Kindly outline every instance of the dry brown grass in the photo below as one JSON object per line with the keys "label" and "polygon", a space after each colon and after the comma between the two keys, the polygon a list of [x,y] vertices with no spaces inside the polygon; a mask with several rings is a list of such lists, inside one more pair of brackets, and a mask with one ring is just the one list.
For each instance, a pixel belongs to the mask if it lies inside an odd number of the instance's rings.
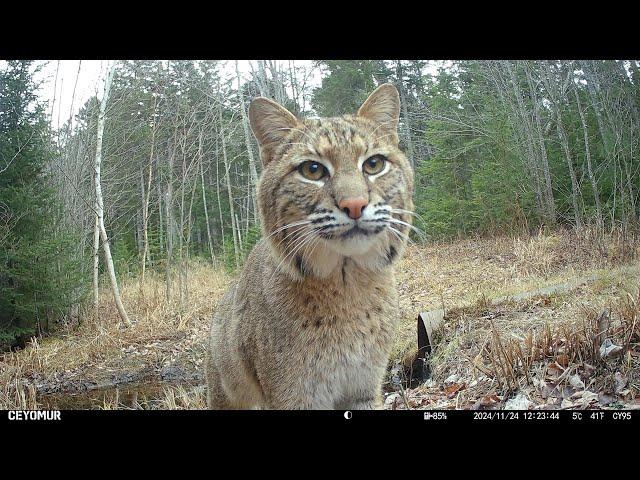
{"label": "dry brown grass", "polygon": [[631,248],[624,243],[628,240],[617,233],[604,238],[595,236],[590,229],[580,235],[570,232],[541,233],[525,238],[498,237],[489,239],[472,239],[453,242],[409,247],[397,275],[400,298],[401,313],[403,320],[393,355],[394,359],[401,358],[415,346],[416,313],[441,308],[447,310],[456,307],[474,304],[482,299],[491,299],[539,289],[546,286],[560,284],[582,277],[610,277],[618,266],[627,265],[639,252],[638,246]]}
{"label": "dry brown grass", "polygon": [[[586,394],[593,395],[586,398],[601,407],[617,401],[626,404],[633,403],[640,390],[640,292],[638,288],[640,273],[638,266],[616,267],[595,282],[583,284],[567,292],[520,301],[505,301],[495,305],[481,298],[475,304],[449,310],[442,327],[437,333],[437,346],[431,360],[433,376],[426,386],[412,392],[412,406],[426,408],[481,408],[493,404],[504,405],[503,401],[517,394],[524,394],[533,405],[554,408],[587,407],[581,402]],[[602,357],[601,348],[605,341],[619,348],[616,354]],[[486,400],[486,405],[478,402]]]}
{"label": "dry brown grass", "polygon": [[203,384],[199,386],[187,388],[182,386],[174,387],[167,387],[164,392],[164,396],[158,404],[157,408],[162,409],[176,409],[180,410],[187,409],[206,409],[206,388]]}
{"label": "dry brown grass", "polygon": [[117,389],[109,394],[104,396],[102,402],[98,409],[107,410],[121,409],[140,410],[158,409],[161,410],[199,410],[206,409],[206,389],[205,385],[190,386],[178,385],[167,385],[150,395],[139,395],[122,397]]}
{"label": "dry brown grass", "polygon": [[181,306],[176,291],[170,303],[166,301],[164,275],[149,272],[141,293],[137,279],[126,279],[121,286],[122,301],[134,323],[131,328],[122,328],[109,289],[105,286],[100,295],[100,317],[97,322],[90,307],[87,310],[82,323],[50,337],[41,339],[34,338],[25,349],[0,356],[0,408],[24,408],[36,405],[34,390],[46,392],[58,389],[81,390],[89,385],[113,382],[123,372],[145,372],[152,375],[161,369],[177,365],[183,369],[199,370],[202,363],[202,341],[208,328],[208,322],[217,301],[231,280],[229,275],[202,264],[195,264],[189,270],[189,294]]}
{"label": "dry brown grass", "polygon": [[[420,391],[434,390],[445,403],[429,401],[428,408],[446,405],[467,406],[481,396],[535,387],[533,378],[544,378],[545,365],[564,348],[572,366],[577,354],[587,359],[588,338],[593,340],[590,319],[606,307],[612,309],[612,340],[627,345],[636,341],[638,299],[633,290],[638,284],[638,267],[626,264],[633,253],[620,235],[602,241],[588,234],[542,233],[526,239],[505,237],[469,240],[409,247],[397,273],[402,321],[391,364],[415,346],[415,323],[418,312],[445,307],[448,319],[441,334],[441,343],[433,358],[434,379]],[[0,356],[0,408],[38,408],[54,406],[45,394],[57,391],[75,393],[94,386],[140,381],[160,382],[163,371],[179,370],[177,375],[193,374],[193,385],[165,385],[143,396],[125,398],[119,389],[84,400],[93,408],[205,408],[205,391],[199,383],[210,314],[233,277],[208,266],[194,263],[189,270],[189,296],[180,304],[175,280],[173,301],[166,302],[164,275],[149,273],[141,293],[136,279],[125,280],[121,286],[124,303],[135,325],[122,329],[108,288],[100,295],[100,320],[96,322],[89,308],[82,323],[45,339],[34,339],[26,349]],[[599,278],[568,293],[547,298],[491,307],[488,300],[592,275]],[[633,358],[629,369],[617,372],[628,376],[630,388],[638,383]],[[618,320],[626,322],[623,330],[619,330]],[[454,382],[445,381],[456,374],[459,378]],[[466,385],[459,392],[453,385]]]}

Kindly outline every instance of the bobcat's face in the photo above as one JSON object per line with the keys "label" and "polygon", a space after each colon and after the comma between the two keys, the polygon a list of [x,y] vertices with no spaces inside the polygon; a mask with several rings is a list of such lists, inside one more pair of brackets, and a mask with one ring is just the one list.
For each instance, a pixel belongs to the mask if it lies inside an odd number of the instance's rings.
{"label": "bobcat's face", "polygon": [[386,84],[374,92],[357,114],[335,118],[299,121],[280,106],[265,99],[254,100],[250,113],[253,129],[260,143],[264,167],[258,191],[263,228],[282,264],[291,267],[295,273],[326,275],[341,257],[351,258],[369,269],[380,269],[393,262],[404,245],[411,221],[413,181],[411,167],[399,148],[396,130],[399,107],[395,88]]}

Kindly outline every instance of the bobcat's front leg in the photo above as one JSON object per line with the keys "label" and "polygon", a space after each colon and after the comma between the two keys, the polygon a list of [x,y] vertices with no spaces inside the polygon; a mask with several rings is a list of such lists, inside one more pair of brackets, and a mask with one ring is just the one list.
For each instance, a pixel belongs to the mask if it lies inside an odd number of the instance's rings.
{"label": "bobcat's front leg", "polygon": [[380,396],[376,396],[374,397],[353,399],[346,402],[340,406],[340,409],[347,410],[378,410],[383,409],[383,405]]}

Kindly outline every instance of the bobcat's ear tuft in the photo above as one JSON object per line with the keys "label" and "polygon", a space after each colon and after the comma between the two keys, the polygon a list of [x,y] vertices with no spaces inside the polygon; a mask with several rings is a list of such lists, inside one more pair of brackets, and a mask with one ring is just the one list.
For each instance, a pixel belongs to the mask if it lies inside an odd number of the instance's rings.
{"label": "bobcat's ear tuft", "polygon": [[290,130],[300,124],[299,120],[291,113],[286,109],[277,103],[269,99],[262,97],[258,97],[252,101],[249,107],[249,119],[252,130],[260,146],[263,161],[266,165],[270,159],[273,149],[289,134]]}
{"label": "bobcat's ear tuft", "polygon": [[389,134],[393,142],[398,145],[398,136],[397,132],[400,109],[400,100],[398,92],[395,86],[389,82],[380,86],[370,95],[357,112],[358,116],[371,120],[378,126]]}

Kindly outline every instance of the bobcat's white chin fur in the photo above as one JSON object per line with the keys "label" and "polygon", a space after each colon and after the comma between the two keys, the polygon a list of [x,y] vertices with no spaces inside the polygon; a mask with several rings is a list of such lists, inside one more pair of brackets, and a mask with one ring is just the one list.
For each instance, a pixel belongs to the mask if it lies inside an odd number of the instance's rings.
{"label": "bobcat's white chin fur", "polygon": [[347,238],[337,238],[326,242],[328,247],[335,252],[339,254],[347,257],[363,255],[373,250],[374,248],[380,241],[379,235],[375,234],[363,235],[365,234],[357,234]]}
{"label": "bobcat's white chin fur", "polygon": [[[311,256],[303,257],[306,267],[310,269],[315,277],[326,278],[330,276],[343,266],[345,259],[349,259],[362,268],[367,270],[378,271],[388,265],[386,261],[386,253],[388,246],[388,240],[385,240],[386,236],[382,234],[372,234],[368,236],[359,236],[343,239],[321,240]],[[293,275],[297,278],[298,272],[293,270]]]}

